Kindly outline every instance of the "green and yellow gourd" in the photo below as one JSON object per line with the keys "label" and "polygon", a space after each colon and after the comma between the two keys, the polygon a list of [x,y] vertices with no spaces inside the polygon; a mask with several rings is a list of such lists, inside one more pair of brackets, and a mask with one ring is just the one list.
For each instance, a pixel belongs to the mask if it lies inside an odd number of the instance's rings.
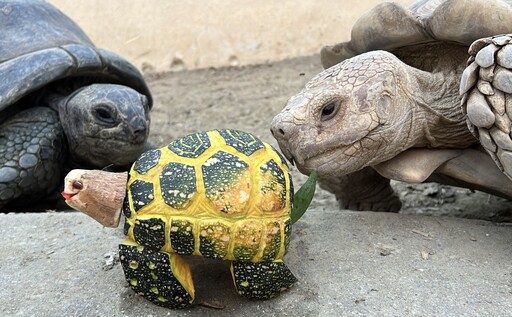
{"label": "green and yellow gourd", "polygon": [[[292,285],[297,280],[282,260],[287,250],[291,234],[293,190],[292,182],[284,158],[269,145],[250,134],[235,130],[214,130],[190,135],[171,143],[165,147],[145,152],[133,165],[129,174],[122,210],[126,218],[124,230],[127,237],[120,245],[120,259],[127,281],[134,291],[157,305],[173,308],[187,307],[193,302],[195,294],[191,270],[181,255],[193,255],[232,261],[231,270],[236,290],[243,296],[262,299],[272,298]],[[309,200],[299,213],[303,213],[313,195],[310,189]]]}

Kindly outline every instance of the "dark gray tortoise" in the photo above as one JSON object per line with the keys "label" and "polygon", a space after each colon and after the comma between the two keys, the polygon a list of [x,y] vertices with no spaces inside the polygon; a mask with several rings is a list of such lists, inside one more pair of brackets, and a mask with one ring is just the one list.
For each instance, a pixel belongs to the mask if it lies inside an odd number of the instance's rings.
{"label": "dark gray tortoise", "polygon": [[512,34],[512,0],[421,0],[413,3],[407,8],[395,3],[382,3],[362,16],[353,27],[350,41],[323,48],[321,56],[325,70],[310,81],[300,93],[290,99],[285,109],[273,119],[272,130],[283,152],[304,174],[317,169],[321,186],[334,193],[344,208],[359,210],[398,211],[402,204],[390,185],[390,179],[412,183],[437,182],[480,190],[507,198],[512,198],[512,124],[512,36],[503,34]]}
{"label": "dark gray tortoise", "polygon": [[152,103],[151,94],[140,72],[126,60],[107,50],[96,48],[79,26],[57,9],[44,1],[32,0],[0,1],[0,111],[0,210],[7,206],[19,206],[37,203],[39,199],[57,190],[64,172],[75,167],[129,166],[144,150],[149,131],[149,113]]}

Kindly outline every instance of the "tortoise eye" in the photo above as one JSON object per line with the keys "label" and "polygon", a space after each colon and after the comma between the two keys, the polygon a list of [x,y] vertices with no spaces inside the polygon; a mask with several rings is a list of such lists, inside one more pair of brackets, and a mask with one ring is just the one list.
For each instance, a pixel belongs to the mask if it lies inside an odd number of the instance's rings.
{"label": "tortoise eye", "polygon": [[77,181],[76,181],[72,183],[72,187],[75,189],[80,190],[83,188],[83,184],[81,182]]}
{"label": "tortoise eye", "polygon": [[338,108],[338,104],[335,102],[330,102],[323,107],[321,113],[321,121],[326,121],[332,118],[337,112]]}
{"label": "tortoise eye", "polygon": [[115,116],[116,110],[109,106],[110,105],[105,105],[101,104],[101,105],[96,106],[93,111],[94,116],[99,120],[104,123],[110,124],[114,124],[115,122]]}

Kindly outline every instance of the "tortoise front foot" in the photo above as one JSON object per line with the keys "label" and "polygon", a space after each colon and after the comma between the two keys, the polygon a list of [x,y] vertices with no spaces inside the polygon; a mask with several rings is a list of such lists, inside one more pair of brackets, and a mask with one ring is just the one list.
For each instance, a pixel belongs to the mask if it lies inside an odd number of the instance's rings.
{"label": "tortoise front foot", "polygon": [[195,293],[190,267],[178,254],[159,251],[125,241],[124,243],[119,245],[119,254],[126,279],[133,291],[155,304],[161,306],[174,309],[186,308],[194,301]]}
{"label": "tortoise front foot", "polygon": [[361,211],[399,212],[402,204],[398,196],[394,191],[390,184],[390,180],[382,176],[371,167],[367,167],[362,170],[338,177],[327,178],[321,179],[319,183],[321,187],[335,194],[341,208],[345,209]]}
{"label": "tortoise front foot", "polygon": [[510,104],[512,97],[512,34],[506,34],[477,40],[469,48],[470,57],[468,61],[468,65],[461,78],[460,91],[462,95],[462,107],[467,115],[468,126],[499,167],[512,180],[512,140],[511,136],[512,126],[512,108]]}
{"label": "tortoise front foot", "polygon": [[269,299],[275,297],[285,290],[291,287],[297,280],[293,274],[282,261],[253,263],[249,262],[233,261],[231,267],[231,272],[235,286],[239,294],[245,297],[257,299]]}
{"label": "tortoise front foot", "polygon": [[23,208],[33,206],[27,206],[51,193],[59,184],[65,158],[65,148],[63,131],[56,112],[47,107],[33,107],[18,113],[4,122],[0,126],[0,209],[5,205],[12,202]]}
{"label": "tortoise front foot", "polygon": [[350,198],[340,199],[338,201],[341,209],[345,209],[359,211],[364,211],[387,212],[397,212],[401,209],[402,203],[398,197],[394,192],[391,192],[392,196],[387,194],[382,197],[382,200],[377,200],[373,197],[367,200],[363,200]]}

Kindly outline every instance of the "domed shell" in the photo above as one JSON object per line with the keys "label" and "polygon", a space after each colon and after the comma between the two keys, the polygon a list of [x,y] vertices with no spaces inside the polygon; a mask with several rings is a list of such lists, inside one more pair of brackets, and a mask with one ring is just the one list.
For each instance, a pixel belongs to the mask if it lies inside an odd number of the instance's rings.
{"label": "domed shell", "polygon": [[385,2],[378,5],[360,17],[353,26],[350,41],[322,48],[321,58],[324,68],[330,67],[344,60],[368,51],[377,50],[385,50],[392,51],[397,48],[429,42],[441,41],[454,42],[468,46],[474,41],[481,38],[510,32],[510,21],[512,21],[512,0],[495,1],[485,0],[420,0],[413,3],[407,8],[397,3]]}
{"label": "domed shell", "polygon": [[180,254],[195,255],[221,259],[256,262],[279,260],[286,252],[290,231],[290,217],[293,188],[286,163],[274,149],[251,134],[235,130],[215,130],[189,135],[162,148],[145,152],[134,164],[131,170],[123,209],[126,219],[125,232],[129,238],[143,246]]}
{"label": "domed shell", "polygon": [[9,1],[0,0],[0,30],[0,74],[2,78],[0,85],[0,111],[9,107],[25,96],[51,83],[65,78],[76,77],[83,78],[85,82],[105,82],[129,86],[147,97],[151,108],[152,102],[151,94],[142,75],[130,62],[110,51],[96,47],[79,26],[59,10],[46,1],[39,0]]}

